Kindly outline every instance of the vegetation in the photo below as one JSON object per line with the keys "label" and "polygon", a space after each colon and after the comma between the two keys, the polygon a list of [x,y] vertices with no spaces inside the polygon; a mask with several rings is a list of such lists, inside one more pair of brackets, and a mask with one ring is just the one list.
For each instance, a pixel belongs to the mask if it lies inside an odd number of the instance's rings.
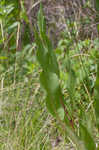
{"label": "vegetation", "polygon": [[[31,20],[25,8],[24,1],[20,1],[20,4],[17,0],[13,2],[2,0],[0,2],[0,26],[1,30],[0,35],[0,150],[9,150],[13,149],[18,150],[72,150],[99,150],[99,40],[98,36],[92,38],[91,36],[80,38],[80,28],[85,22],[85,24],[89,23],[89,18],[82,20],[71,20],[67,19],[65,29],[59,33],[59,39],[54,43],[51,39],[49,33],[49,27],[46,26],[46,20],[44,16],[42,5],[40,7],[35,24],[31,24]],[[98,24],[98,6],[99,2],[96,0],[97,6],[95,12],[96,14],[95,23]],[[91,8],[88,0],[84,7]],[[97,24],[96,28],[98,33],[99,28]],[[30,29],[32,25],[33,29]],[[34,31],[32,35],[32,30]]]}

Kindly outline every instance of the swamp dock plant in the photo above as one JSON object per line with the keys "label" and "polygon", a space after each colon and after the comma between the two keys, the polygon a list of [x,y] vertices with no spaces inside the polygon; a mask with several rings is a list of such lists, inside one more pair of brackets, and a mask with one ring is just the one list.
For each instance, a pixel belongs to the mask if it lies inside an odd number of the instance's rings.
{"label": "swamp dock plant", "polygon": [[[76,132],[76,127],[75,123],[67,110],[65,102],[64,94],[63,96],[62,91],[60,83],[60,70],[58,64],[57,59],[54,52],[52,44],[48,37],[46,33],[46,24],[45,19],[43,13],[42,5],[40,5],[40,9],[38,13],[38,29],[37,31],[36,27],[34,28],[35,34],[35,39],[37,48],[37,52],[36,53],[37,59],[42,69],[42,71],[40,74],[40,82],[46,92],[46,105],[50,113],[58,120],[59,124],[63,130],[65,132],[66,132],[67,137],[69,137],[76,146],[77,150],[97,150],[96,145],[92,136],[85,125],[84,125],[80,119],[79,124],[79,134],[80,132],[79,136]],[[69,89],[68,90],[70,94],[70,99],[73,96],[76,82],[75,81],[73,85],[72,82],[72,81],[76,80],[76,76],[74,71],[70,62],[70,59],[67,53],[67,67],[68,75],[70,78],[70,86],[72,83],[72,90],[71,88]],[[96,113],[98,117],[99,115],[98,108],[97,104],[99,104],[98,99],[97,101],[96,108]],[[96,85],[96,90],[98,90],[97,84],[98,82],[98,78],[97,76]]]}

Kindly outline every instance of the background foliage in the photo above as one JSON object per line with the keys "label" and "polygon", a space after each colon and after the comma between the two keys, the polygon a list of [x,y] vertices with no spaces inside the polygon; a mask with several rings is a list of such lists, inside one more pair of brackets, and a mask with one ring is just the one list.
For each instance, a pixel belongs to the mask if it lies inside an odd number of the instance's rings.
{"label": "background foliage", "polygon": [[0,3],[0,67],[0,150],[9,150],[13,149],[18,150],[24,149],[29,150],[43,150],[56,149],[60,150],[67,149],[98,150],[99,148],[99,106],[99,55],[98,22],[98,0],[93,3],[90,1],[80,1],[76,0],[72,1],[59,1],[57,0],[52,2],[43,0],[43,10],[40,6],[40,1],[29,1],[25,0],[17,1],[1,0]]}

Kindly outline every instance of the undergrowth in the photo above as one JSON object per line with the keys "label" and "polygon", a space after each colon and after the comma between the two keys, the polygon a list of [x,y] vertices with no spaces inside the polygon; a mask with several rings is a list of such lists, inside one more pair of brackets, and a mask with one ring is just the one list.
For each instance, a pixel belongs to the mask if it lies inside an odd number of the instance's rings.
{"label": "undergrowth", "polygon": [[[51,149],[64,150],[76,149],[89,150],[99,149],[99,133],[98,131],[99,127],[98,116],[99,118],[98,107],[98,66],[98,59],[99,39],[90,40],[92,39],[79,40],[75,41],[74,34],[70,36],[67,31],[63,31],[61,40],[59,40],[57,47],[54,49],[49,38],[46,34],[44,18],[43,13],[41,8],[39,12],[38,19],[38,26],[39,32],[35,27],[35,42],[30,45],[23,46],[22,51],[16,51],[15,47],[16,43],[12,41],[10,48],[11,52],[5,50],[8,48],[4,43],[4,50],[0,50],[0,150],[9,150],[13,149],[18,150],[47,150]],[[17,24],[9,29],[16,29],[14,32],[17,32]],[[0,40],[1,48],[4,41]],[[63,102],[59,102],[61,98]],[[0,22],[3,24],[5,22]],[[45,90],[44,92],[43,87]]]}

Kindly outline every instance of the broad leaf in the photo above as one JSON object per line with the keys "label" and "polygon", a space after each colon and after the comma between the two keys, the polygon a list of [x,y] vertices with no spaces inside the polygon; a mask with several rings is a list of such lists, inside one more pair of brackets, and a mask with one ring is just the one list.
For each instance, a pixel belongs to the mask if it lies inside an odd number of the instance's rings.
{"label": "broad leaf", "polygon": [[51,72],[47,72],[43,71],[41,74],[40,79],[41,83],[46,91],[47,91],[48,94],[54,94],[58,91],[56,90],[59,90],[59,81],[58,77],[55,73]]}
{"label": "broad leaf", "polygon": [[56,57],[52,48],[50,40],[46,37],[46,45],[43,41],[42,42],[43,38],[41,40],[41,36],[40,38],[38,31],[37,33],[36,29],[34,29],[35,31],[35,38],[37,46],[37,58],[42,68],[43,69],[48,71],[49,70],[51,72],[55,72],[59,77],[59,69]]}
{"label": "broad leaf", "polygon": [[35,29],[34,28],[35,33],[35,37],[37,48],[37,54],[36,52],[37,59],[41,66],[43,71],[42,72],[40,76],[40,80],[41,84],[44,88],[47,94],[46,99],[46,104],[48,109],[52,115],[57,116],[62,120],[64,119],[64,110],[60,101],[61,93],[61,91],[59,83],[59,70],[57,60],[53,50],[51,41],[49,39],[46,34],[46,29],[45,19],[43,15],[42,5],[41,7],[40,5],[40,10],[38,14],[38,27],[39,31],[38,31]]}
{"label": "broad leaf", "polygon": [[[46,99],[46,103],[47,107],[51,114],[52,113],[56,118],[57,114],[58,116],[62,116],[60,119],[64,118],[64,112],[62,108],[61,101],[61,90],[60,88],[58,76],[54,73],[52,72],[45,72],[43,71],[40,76],[40,81],[42,85],[46,91],[47,95]],[[61,114],[58,113],[61,112]]]}

